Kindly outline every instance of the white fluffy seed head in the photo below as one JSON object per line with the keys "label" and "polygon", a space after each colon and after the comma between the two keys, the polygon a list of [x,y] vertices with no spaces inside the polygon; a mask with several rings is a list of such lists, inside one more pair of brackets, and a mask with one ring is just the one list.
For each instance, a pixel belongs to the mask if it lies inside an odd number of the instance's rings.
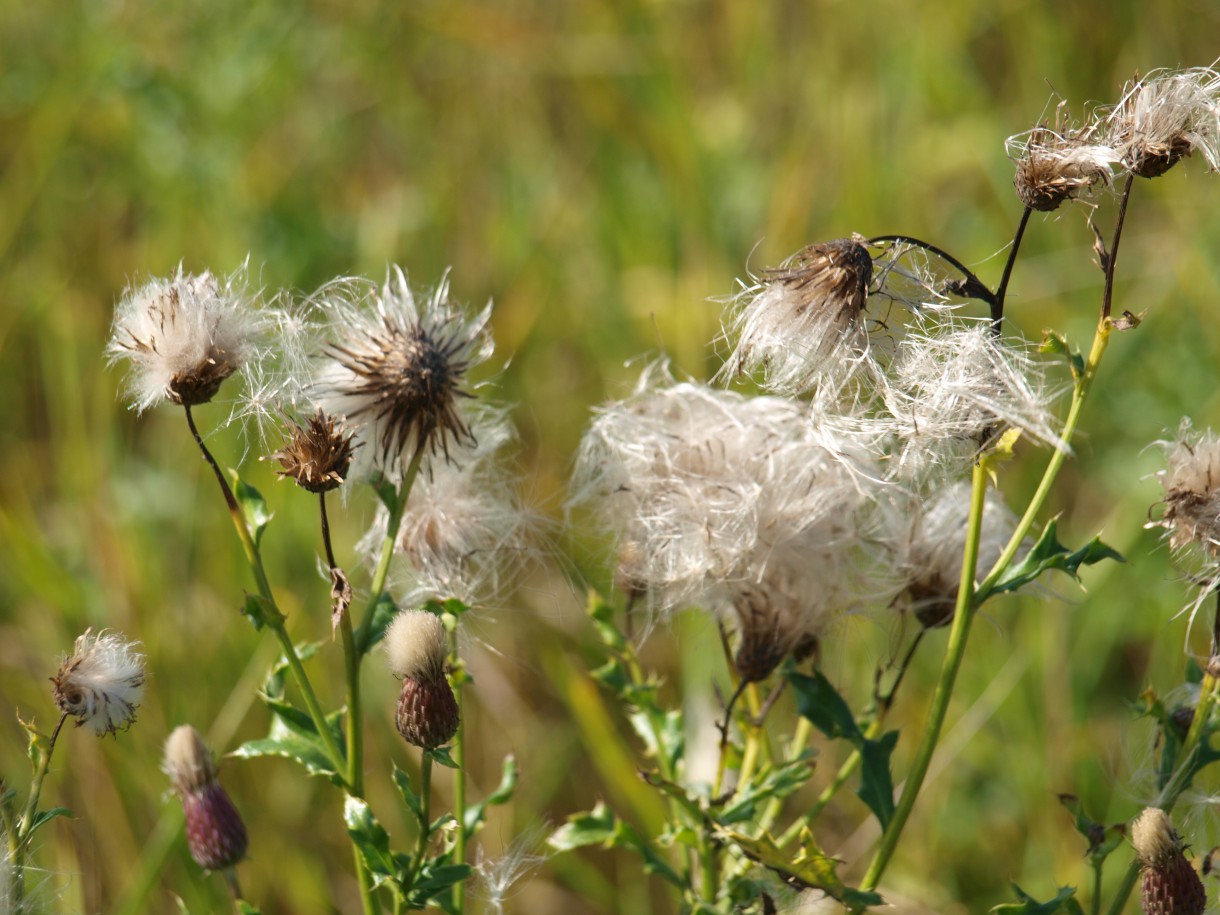
{"label": "white fluffy seed head", "polygon": [[1199,433],[1193,433],[1189,420],[1184,420],[1175,440],[1160,443],[1165,452],[1166,468],[1157,474],[1164,491],[1162,518],[1152,523],[1165,529],[1172,549],[1182,551],[1192,547],[1200,550],[1210,561],[1220,557],[1220,439],[1209,430]]}
{"label": "white fluffy seed head", "polygon": [[724,382],[737,375],[761,373],[763,387],[772,392],[795,396],[816,387],[840,388],[862,370],[871,367],[868,336],[862,316],[872,275],[872,260],[861,236],[807,246],[774,270],[767,271],[731,299],[726,336],[737,341],[719,376]]}
{"label": "white fluffy seed head", "polygon": [[470,395],[464,388],[469,371],[492,353],[493,345],[488,328],[491,306],[471,318],[450,300],[447,277],[426,299],[416,299],[402,270],[394,267],[380,291],[350,283],[337,283],[323,289],[314,300],[327,325],[325,355],[311,386],[311,398],[329,414],[343,418],[365,444],[358,454],[356,471],[377,471],[396,479],[404,472],[418,449],[426,454],[443,453],[447,459],[452,448],[472,443],[472,434],[459,402]]}
{"label": "white fluffy seed head", "polygon": [[[476,444],[454,449],[450,463],[433,467],[431,473],[417,477],[409,497],[396,544],[396,553],[406,561],[394,567],[394,589],[403,604],[416,604],[424,600],[456,597],[468,605],[494,604],[516,583],[539,554],[541,519],[526,504],[504,453],[516,436],[504,410],[483,409],[475,414],[470,425]],[[380,508],[371,527],[358,547],[372,565],[378,561],[385,535],[387,512]]]}
{"label": "white fluffy seed head", "polygon": [[1057,422],[1050,408],[1056,394],[1047,387],[1041,367],[1023,342],[996,339],[987,323],[952,326],[940,332],[910,335],[900,343],[884,398],[899,443],[891,476],[904,479],[925,480],[941,474],[954,475],[968,465],[987,442],[1004,429],[1014,428],[1040,443],[1067,450],[1056,429]]}
{"label": "white fluffy seed head", "polygon": [[428,682],[443,678],[447,651],[447,635],[441,619],[431,612],[416,610],[403,610],[395,616],[386,632],[385,649],[391,673],[400,678]]}
{"label": "white fluffy seed head", "polygon": [[186,274],[181,267],[173,278],[155,279],[137,289],[129,290],[117,307],[107,354],[112,363],[126,358],[131,363],[127,386],[131,406],[140,412],[164,400],[189,406],[209,402],[225,379],[241,370],[259,354],[259,340],[267,320],[252,304],[252,295],[246,290],[243,270],[222,281],[208,271],[198,275]]}
{"label": "white fluffy seed head", "polygon": [[1125,166],[1135,175],[1149,178],[1161,176],[1181,159],[1195,152],[1199,152],[1213,171],[1220,167],[1220,74],[1208,67],[1179,71],[1158,71],[1128,83],[1119,102],[1108,114],[1109,143],[1115,147]]}
{"label": "white fluffy seed head", "polygon": [[1144,809],[1130,824],[1130,838],[1141,863],[1146,867],[1159,868],[1182,851],[1182,842],[1174,828],[1169,815],[1159,808],[1150,807]]}
{"label": "white fluffy seed head", "polygon": [[199,732],[191,725],[180,725],[172,731],[165,744],[164,751],[163,769],[172,780],[175,790],[181,795],[196,794],[217,780],[217,771],[213,756]]}
{"label": "white fluffy seed head", "polygon": [[1043,125],[1022,134],[1009,138],[1006,143],[1008,154],[1015,164],[1014,185],[1022,203],[1034,210],[1048,212],[1057,209],[1062,203],[1098,186],[1108,186],[1112,183],[1114,167],[1120,163],[1122,155],[1096,137],[1096,128],[1080,128],[1070,125],[1061,125],[1054,129]]}
{"label": "white fluffy seed head", "polygon": [[135,719],[136,710],[142,698],[145,675],[145,658],[138,650],[138,643],[127,642],[119,633],[85,631],[76,641],[73,654],[65,659],[53,679],[55,700],[60,710],[75,718],[78,726],[85,726],[100,736],[128,727]]}

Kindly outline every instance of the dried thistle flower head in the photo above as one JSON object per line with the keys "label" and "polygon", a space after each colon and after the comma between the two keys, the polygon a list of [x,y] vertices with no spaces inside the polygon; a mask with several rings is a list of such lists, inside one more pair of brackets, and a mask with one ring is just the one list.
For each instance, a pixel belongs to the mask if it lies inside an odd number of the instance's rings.
{"label": "dried thistle flower head", "polygon": [[449,741],[456,732],[459,722],[459,711],[451,688],[445,676],[445,664],[447,653],[447,636],[441,619],[428,611],[407,610],[399,612],[386,632],[386,650],[391,672],[403,680],[396,712],[396,727],[407,743],[426,749],[433,749]]}
{"label": "dried thistle flower head", "polygon": [[76,639],[73,654],[65,659],[53,679],[55,701],[60,710],[75,718],[78,726],[86,726],[96,734],[102,736],[130,726],[142,697],[145,677],[145,658],[138,650],[138,643],[130,643],[119,634],[87,631]]}
{"label": "dried thistle flower head", "polygon": [[1184,420],[1174,441],[1162,443],[1166,456],[1166,468],[1158,474],[1164,493],[1162,514],[1160,520],[1150,523],[1165,528],[1171,547],[1175,550],[1184,550],[1192,546],[1198,548],[1212,561],[1220,555],[1220,440],[1209,430],[1197,434],[1192,432],[1189,420]]}
{"label": "dried thistle flower head", "polygon": [[185,274],[180,267],[174,278],[153,280],[138,289],[129,290],[117,307],[107,354],[111,363],[128,358],[132,364],[127,384],[132,407],[141,412],[163,400],[187,406],[211,402],[223,381],[239,370],[256,354],[264,320],[252,306],[240,273],[222,282],[209,272],[197,275]]}
{"label": "dried thistle flower head", "polygon": [[328,313],[331,329],[325,365],[316,384],[316,394],[327,413],[342,417],[370,447],[366,449],[377,470],[392,476],[401,473],[417,453],[430,454],[439,450],[448,457],[451,444],[471,443],[473,436],[459,408],[459,400],[472,396],[463,388],[468,370],[491,354],[492,342],[486,329],[491,305],[470,319],[450,300],[447,278],[426,301],[416,300],[401,269],[394,268],[380,292],[354,301],[342,293],[347,287],[336,286],[321,296],[319,305]]}
{"label": "dried thistle flower head", "polygon": [[795,396],[823,383],[840,384],[867,360],[868,339],[862,318],[874,267],[863,237],[855,236],[807,246],[775,269],[768,271],[732,299],[727,334],[738,341],[720,374],[722,381],[743,373],[761,372],[766,390]]}
{"label": "dried thistle flower head", "polygon": [[354,442],[355,434],[345,429],[341,421],[319,409],[303,423],[290,422],[288,439],[280,449],[268,458],[278,461],[282,468],[276,474],[294,479],[299,486],[312,493],[323,493],[338,488],[346,479],[358,443]]}
{"label": "dried thistle flower head", "polygon": [[228,795],[219,783],[215,760],[198,731],[190,725],[181,725],[172,732],[166,742],[164,754],[164,766],[183,805],[189,849],[194,860],[202,867],[209,870],[221,870],[233,867],[245,858],[248,846],[248,835],[243,821]]}
{"label": "dried thistle flower head", "polygon": [[[427,478],[417,479],[410,493],[395,546],[397,554],[408,561],[394,568],[394,590],[404,604],[455,597],[470,605],[485,604],[502,596],[538,554],[540,520],[524,503],[503,452],[516,436],[504,410],[477,410],[469,425],[478,444],[455,451],[452,462],[435,468]],[[372,565],[379,559],[385,534],[388,512],[382,507],[359,547]]]}
{"label": "dried thistle flower head", "polygon": [[1121,100],[1108,115],[1110,142],[1117,150],[1125,166],[1137,177],[1153,178],[1162,175],[1183,158],[1198,150],[1213,171],[1220,167],[1220,119],[1217,108],[1220,97],[1220,74],[1208,67],[1180,71],[1162,71],[1127,83]]}
{"label": "dried thistle flower head", "polygon": [[1156,808],[1146,808],[1130,825],[1131,840],[1142,867],[1142,905],[1145,915],[1203,915],[1207,905],[1206,891],[1198,874],[1184,855],[1185,846],[1166,812]]}
{"label": "dried thistle flower head", "polygon": [[1023,135],[1010,138],[1007,143],[1010,158],[1015,162],[1014,184],[1018,197],[1025,206],[1043,212],[1054,211],[1064,202],[1097,185],[1109,185],[1112,180],[1112,166],[1118,163],[1120,157],[1113,149],[1103,144],[1091,142],[1091,132],[1068,127],[1056,130],[1042,124]]}

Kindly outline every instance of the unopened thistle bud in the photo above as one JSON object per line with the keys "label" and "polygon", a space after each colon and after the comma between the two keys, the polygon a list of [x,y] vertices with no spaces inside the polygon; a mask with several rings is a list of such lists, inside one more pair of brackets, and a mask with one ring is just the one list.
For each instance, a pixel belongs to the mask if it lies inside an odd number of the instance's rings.
{"label": "unopened thistle bud", "polygon": [[459,712],[455,697],[445,675],[447,640],[445,629],[439,617],[428,611],[401,611],[393,620],[386,634],[386,649],[391,672],[403,680],[396,712],[396,725],[399,732],[408,743],[424,749],[433,749],[447,743],[456,733],[459,722]]}
{"label": "unopened thistle bud", "polygon": [[164,770],[170,777],[183,806],[189,850],[194,860],[206,870],[222,870],[233,867],[245,858],[248,845],[248,835],[241,817],[219,781],[214,759],[198,731],[189,725],[181,725],[172,732],[165,744]]}
{"label": "unopened thistle bud", "polygon": [[1135,80],[1126,86],[1122,99],[1108,115],[1111,140],[1129,171],[1138,177],[1153,178],[1162,175],[1183,158],[1198,150],[1213,170],[1220,168],[1220,121],[1217,117],[1217,102],[1220,95],[1220,75],[1206,67],[1178,72],[1166,72]]}
{"label": "unopened thistle bud", "polygon": [[787,394],[798,394],[827,379],[848,376],[867,351],[867,339],[861,319],[873,273],[873,262],[862,236],[853,236],[805,247],[776,269],[765,271],[758,282],[734,297],[729,329],[738,342],[720,375],[727,376],[762,370],[766,389]]}
{"label": "unopened thistle bud", "polygon": [[107,350],[111,363],[127,358],[132,362],[128,385],[132,406],[140,412],[164,399],[187,407],[210,402],[224,381],[244,366],[257,349],[255,341],[263,320],[249,304],[236,278],[221,282],[209,272],[198,275],[183,274],[181,268],[172,279],[157,279],[128,293],[116,308],[112,337]]}
{"label": "unopened thistle bud", "polygon": [[449,299],[447,282],[443,282],[428,300],[418,304],[402,271],[396,268],[379,294],[373,296],[371,310],[341,300],[329,304],[332,314],[332,339],[326,351],[329,363],[318,382],[323,408],[347,420],[362,440],[370,444],[378,470],[399,474],[416,454],[443,451],[448,458],[450,444],[473,443],[473,435],[458,408],[460,399],[471,396],[463,387],[468,370],[491,353],[492,344],[486,328],[491,306],[469,321]]}
{"label": "unopened thistle bud", "polygon": [[1008,140],[1009,153],[1015,162],[1014,186],[1021,202],[1030,209],[1046,212],[1055,210],[1064,202],[1097,184],[1109,184],[1112,178],[1111,165],[1118,161],[1118,155],[1107,146],[1088,142],[1086,135],[1070,129],[1058,132],[1045,126],[1041,126],[1019,137]]}
{"label": "unopened thistle bud", "polygon": [[338,488],[345,480],[358,443],[354,443],[354,433],[348,432],[337,419],[319,410],[303,424],[292,422],[288,439],[280,450],[268,457],[279,462],[282,469],[276,472],[283,477],[291,477],[299,486],[312,493],[322,493]]}
{"label": "unopened thistle bud", "polygon": [[135,719],[136,710],[142,697],[145,674],[145,660],[136,643],[128,643],[120,634],[101,632],[95,635],[89,629],[76,640],[73,654],[64,660],[53,679],[55,701],[60,710],[75,718],[78,726],[86,726],[99,736],[127,728]]}
{"label": "unopened thistle bud", "polygon": [[1131,840],[1142,868],[1142,905],[1145,915],[1202,915],[1207,906],[1206,891],[1198,874],[1184,855],[1185,846],[1165,812],[1156,808],[1147,808],[1131,823],[1130,832]]}

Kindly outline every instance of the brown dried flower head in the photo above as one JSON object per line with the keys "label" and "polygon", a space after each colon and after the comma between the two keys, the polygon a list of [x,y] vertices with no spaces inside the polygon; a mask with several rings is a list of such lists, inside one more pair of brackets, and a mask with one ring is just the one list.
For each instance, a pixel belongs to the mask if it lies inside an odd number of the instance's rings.
{"label": "brown dried flower head", "polygon": [[1207,67],[1181,71],[1153,74],[1143,79],[1135,79],[1126,86],[1122,99],[1109,114],[1111,141],[1125,165],[1137,177],[1153,178],[1162,175],[1183,158],[1198,150],[1213,170],[1220,167],[1220,121],[1217,114],[1217,101],[1220,94],[1220,75]]}
{"label": "brown dried flower head", "polygon": [[1055,131],[1044,124],[1020,137],[1009,139],[1009,147],[1015,161],[1014,187],[1021,202],[1031,209],[1044,212],[1053,211],[1066,201],[1096,185],[1108,185],[1112,179],[1111,165],[1118,161],[1118,155],[1107,146],[1090,143],[1087,133],[1071,129]]}
{"label": "brown dried flower head", "polygon": [[289,438],[280,450],[268,457],[280,463],[282,469],[276,471],[280,476],[293,478],[299,486],[312,493],[323,493],[338,488],[346,479],[358,443],[353,432],[349,432],[338,419],[319,409],[303,424],[291,422]]}
{"label": "brown dried flower head", "polygon": [[1192,434],[1189,422],[1183,422],[1176,441],[1164,444],[1166,452],[1166,468],[1158,474],[1164,491],[1163,508],[1160,520],[1151,523],[1166,529],[1171,547],[1177,551],[1195,545],[1211,558],[1220,554],[1220,441],[1210,430],[1200,434]]}

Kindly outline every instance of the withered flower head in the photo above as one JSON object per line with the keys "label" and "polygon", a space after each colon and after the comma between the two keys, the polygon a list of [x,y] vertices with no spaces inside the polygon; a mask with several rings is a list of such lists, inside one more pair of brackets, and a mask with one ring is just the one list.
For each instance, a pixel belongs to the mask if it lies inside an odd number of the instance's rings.
{"label": "withered flower head", "polygon": [[774,269],[765,271],[758,281],[733,298],[728,333],[737,338],[737,344],[720,375],[725,377],[762,370],[764,388],[784,394],[799,394],[827,379],[846,375],[861,360],[868,345],[861,318],[873,272],[873,262],[861,235],[807,246]]}
{"label": "withered flower head", "polygon": [[459,722],[459,711],[451,688],[445,676],[445,663],[447,652],[447,637],[441,619],[428,611],[401,611],[393,620],[386,634],[386,650],[391,672],[403,680],[396,712],[396,727],[407,743],[426,749],[434,749],[449,741],[456,732]]}
{"label": "withered flower head", "polygon": [[145,674],[145,661],[136,644],[127,642],[117,633],[100,632],[95,635],[88,630],[76,640],[73,654],[64,660],[57,674],[52,678],[55,701],[60,710],[75,718],[78,726],[86,726],[101,737],[127,727],[135,720],[135,712],[142,697]]}
{"label": "withered flower head", "polygon": [[292,422],[288,439],[280,450],[268,457],[280,463],[282,469],[276,471],[280,476],[293,478],[299,486],[312,493],[324,493],[342,486],[359,443],[354,442],[355,435],[344,428],[342,422],[319,409],[303,424]]}
{"label": "withered flower head", "polygon": [[1089,142],[1088,133],[1069,128],[1058,131],[1043,125],[1008,141],[1009,153],[1015,162],[1014,186],[1021,202],[1031,209],[1046,212],[1055,210],[1065,201],[1097,184],[1108,185],[1112,179],[1111,167],[1119,158],[1115,151],[1104,145]]}
{"label": "withered flower head", "polygon": [[471,396],[463,387],[468,370],[491,353],[492,343],[486,328],[491,306],[470,320],[449,299],[447,281],[443,281],[427,301],[417,302],[402,271],[396,267],[379,294],[373,294],[368,305],[340,299],[321,303],[332,312],[332,339],[325,352],[329,363],[319,380],[321,405],[328,413],[345,418],[361,440],[370,443],[377,468],[388,474],[400,473],[418,452],[433,453],[440,449],[448,458],[450,443],[471,443],[473,436],[459,408],[459,400]]}
{"label": "withered flower head", "polygon": [[1117,150],[1125,166],[1137,177],[1153,178],[1162,175],[1183,158],[1198,150],[1214,171],[1220,166],[1220,122],[1217,111],[1217,102],[1220,97],[1220,75],[1207,67],[1157,73],[1128,83],[1120,101],[1109,114],[1110,142]]}
{"label": "withered flower head", "polygon": [[1166,530],[1171,547],[1177,551],[1196,545],[1206,556],[1214,558],[1220,555],[1220,441],[1210,430],[1200,434],[1192,433],[1189,421],[1183,421],[1176,440],[1164,444],[1166,455],[1166,468],[1158,474],[1164,491],[1163,510],[1160,519],[1151,523]]}
{"label": "withered flower head", "polygon": [[209,870],[221,870],[232,867],[245,858],[248,845],[248,836],[243,820],[219,781],[214,759],[198,731],[189,725],[181,725],[172,732],[165,745],[164,767],[183,805],[189,849],[194,860],[202,867]]}
{"label": "withered flower head", "polygon": [[191,276],[180,270],[170,279],[155,279],[144,286],[128,292],[116,309],[112,335],[107,351],[111,362],[129,358],[132,370],[127,384],[132,406],[140,412],[164,399],[187,407],[212,401],[222,382],[240,369],[255,354],[257,337],[265,320],[251,305],[239,273],[221,283],[211,272]]}
{"label": "withered flower head", "polygon": [[1184,855],[1185,846],[1166,812],[1156,808],[1146,808],[1130,825],[1131,840],[1142,868],[1142,905],[1145,915],[1203,915],[1207,905],[1206,891],[1198,874]]}

